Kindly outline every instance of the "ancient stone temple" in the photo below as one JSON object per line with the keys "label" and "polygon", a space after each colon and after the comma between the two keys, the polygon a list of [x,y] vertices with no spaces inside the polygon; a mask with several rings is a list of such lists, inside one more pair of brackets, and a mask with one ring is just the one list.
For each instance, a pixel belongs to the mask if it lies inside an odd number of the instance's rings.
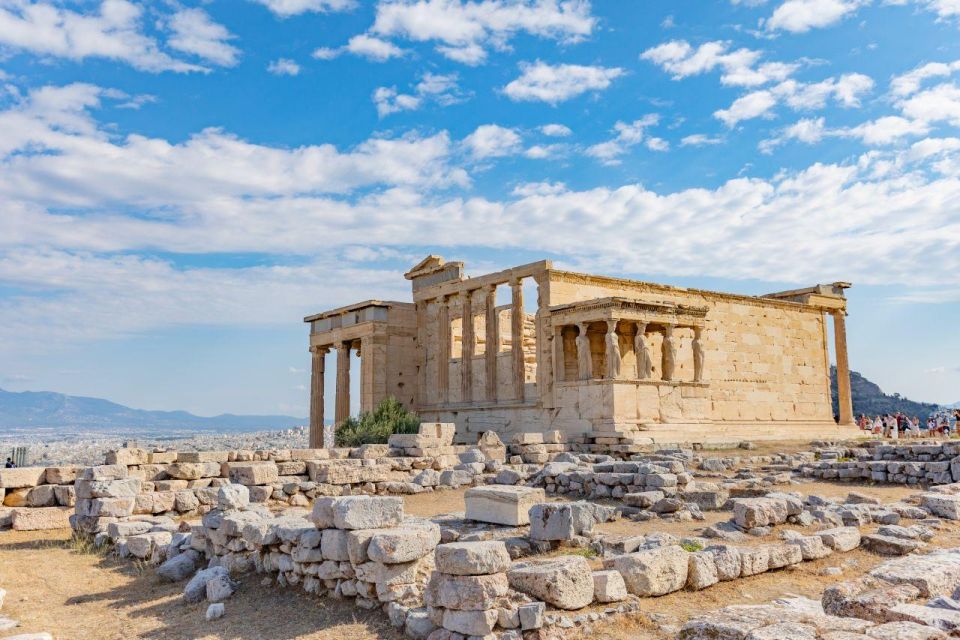
{"label": "ancient stone temple", "polygon": [[[493,429],[505,439],[515,433],[559,430],[571,438],[601,444],[623,442],[707,442],[711,440],[836,437],[854,434],[845,333],[846,302],[843,282],[750,297],[557,270],[546,260],[472,278],[464,277],[463,264],[431,255],[404,275],[411,282],[413,303],[371,300],[309,316],[312,363],[311,410],[311,446],[321,446],[326,355],[336,352],[335,424],[348,417],[352,409],[369,410],[390,394],[427,421],[456,422],[458,442],[475,442],[479,434]],[[831,407],[828,314],[832,319],[834,348],[839,376],[840,425],[836,425]],[[350,398],[350,353],[360,355],[360,405]]]}

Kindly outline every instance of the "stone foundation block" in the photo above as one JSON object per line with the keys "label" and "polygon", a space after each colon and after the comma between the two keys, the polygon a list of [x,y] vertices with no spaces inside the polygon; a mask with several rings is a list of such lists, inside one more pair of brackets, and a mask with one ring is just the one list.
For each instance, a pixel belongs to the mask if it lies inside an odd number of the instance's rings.
{"label": "stone foundation block", "polygon": [[592,572],[586,559],[581,556],[566,556],[554,558],[513,564],[507,572],[510,587],[562,609],[578,609],[589,605],[593,599],[594,588]]}
{"label": "stone foundation block", "polygon": [[33,487],[44,483],[46,469],[43,467],[22,467],[9,469],[4,468],[0,470],[0,488],[11,489]]}
{"label": "stone foundation block", "polygon": [[618,602],[626,599],[628,595],[625,583],[621,574],[615,570],[593,571],[594,589],[594,600],[601,603],[607,603]]}
{"label": "stone foundation block", "polygon": [[70,517],[73,511],[70,507],[44,507],[42,508],[23,508],[13,509],[11,515],[11,525],[12,529],[20,531],[45,530],[70,528]]}
{"label": "stone foundation block", "polygon": [[403,526],[382,531],[375,533],[370,540],[367,551],[370,560],[391,564],[407,562],[420,558],[433,551],[436,546],[440,541],[441,535],[439,526],[433,523],[426,522],[417,526]]}
{"label": "stone foundation block", "polygon": [[838,527],[816,532],[815,535],[819,536],[823,541],[825,545],[835,551],[843,552],[850,551],[856,548],[860,545],[861,537],[859,530],[855,527]]}
{"label": "stone foundation block", "polygon": [[333,499],[331,506],[333,515],[333,524],[336,528],[349,530],[392,527],[400,524],[403,519],[403,499],[395,497],[350,496]]}
{"label": "stone foundation block", "polygon": [[702,551],[689,554],[687,585],[690,589],[697,590],[701,590],[719,582],[719,577],[716,563],[714,558],[714,554],[708,551]]}
{"label": "stone foundation block", "polygon": [[268,462],[263,463],[241,464],[233,464],[229,470],[229,479],[234,483],[248,486],[259,485],[266,485],[278,481],[279,476],[276,464]]}
{"label": "stone foundation block", "polygon": [[477,611],[493,609],[501,597],[507,594],[509,587],[507,575],[502,573],[474,576],[456,576],[434,572],[427,590],[427,604],[448,609]]}
{"label": "stone foundation block", "polygon": [[681,589],[686,584],[689,567],[688,553],[677,545],[670,545],[662,547],[620,556],[613,559],[613,568],[620,572],[629,592],[642,597],[663,595]]}
{"label": "stone foundation block", "polygon": [[505,543],[501,541],[472,541],[443,544],[436,547],[436,563],[438,571],[446,574],[459,575],[476,575],[491,574],[506,571],[510,565],[511,559]]}

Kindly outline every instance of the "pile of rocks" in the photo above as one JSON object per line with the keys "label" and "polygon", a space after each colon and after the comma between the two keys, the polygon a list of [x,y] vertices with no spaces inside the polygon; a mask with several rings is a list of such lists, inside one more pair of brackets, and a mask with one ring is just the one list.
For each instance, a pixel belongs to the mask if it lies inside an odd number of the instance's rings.
{"label": "pile of rocks", "polygon": [[676,495],[692,480],[692,476],[685,472],[683,463],[675,460],[658,462],[628,461],[602,462],[590,465],[579,465],[574,463],[554,462],[544,468],[541,478],[547,493],[580,495],[590,498],[616,498],[625,499],[626,494],[659,491],[663,497]]}

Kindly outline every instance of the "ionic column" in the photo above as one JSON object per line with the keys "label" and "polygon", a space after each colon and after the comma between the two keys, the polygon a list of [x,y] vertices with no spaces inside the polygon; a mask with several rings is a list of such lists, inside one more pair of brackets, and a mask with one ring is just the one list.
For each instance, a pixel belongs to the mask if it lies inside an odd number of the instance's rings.
{"label": "ionic column", "polygon": [[845,310],[832,312],[834,324],[834,342],[837,366],[839,423],[843,425],[853,424],[852,398],[845,326]]}
{"label": "ionic column", "polygon": [[338,426],[350,416],[350,348],[349,343],[340,342],[336,347],[337,356],[335,414],[335,426]]}
{"label": "ionic column", "polygon": [[699,326],[693,326],[694,335],[692,345],[694,365],[694,382],[702,382],[704,369],[705,357],[705,353],[702,342],[702,332],[703,328]]}
{"label": "ionic column", "polygon": [[673,380],[675,367],[676,353],[673,335],[674,326],[671,324],[664,325],[664,337],[662,347],[662,380],[667,381]]}
{"label": "ionic column", "polygon": [[449,296],[445,295],[439,298],[438,321],[438,332],[439,348],[437,358],[438,369],[437,386],[439,402],[443,404],[449,403],[449,371],[451,342],[449,308]]}
{"label": "ionic column", "polygon": [[324,428],[324,389],[325,357],[329,350],[327,347],[315,347],[311,349],[312,355],[311,380],[309,448],[324,448],[323,438]]}
{"label": "ionic column", "polygon": [[592,357],[590,349],[589,339],[587,335],[587,323],[581,323],[577,325],[579,332],[576,338],[578,372],[580,380],[589,380],[593,377],[592,370]]}
{"label": "ionic column", "polygon": [[473,291],[464,291],[463,295],[462,308],[462,338],[461,379],[461,401],[467,403],[473,402],[473,387],[472,364],[475,351],[475,342],[472,303]]}
{"label": "ionic column", "polygon": [[489,285],[484,289],[485,299],[485,324],[486,332],[485,339],[486,343],[485,352],[486,400],[490,402],[497,402],[497,356],[499,348],[499,332],[498,315],[496,309],[496,285]]}
{"label": "ionic column", "polygon": [[617,320],[607,320],[607,332],[605,338],[606,351],[607,377],[610,379],[616,379],[619,377],[622,361],[622,357],[620,352],[619,337],[616,332]]}
{"label": "ionic column", "polygon": [[523,348],[523,337],[524,319],[522,282],[519,278],[510,282],[511,292],[511,348],[514,389],[514,398],[520,402],[524,401],[525,385],[525,368]]}
{"label": "ionic column", "polygon": [[651,377],[653,364],[651,355],[645,339],[647,323],[637,322],[637,332],[634,338],[634,349],[636,360],[637,375],[638,379],[648,379]]}

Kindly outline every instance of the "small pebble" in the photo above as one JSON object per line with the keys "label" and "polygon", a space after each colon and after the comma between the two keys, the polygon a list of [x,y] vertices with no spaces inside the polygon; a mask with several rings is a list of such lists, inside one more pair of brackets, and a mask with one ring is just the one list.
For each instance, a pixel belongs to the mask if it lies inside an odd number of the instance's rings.
{"label": "small pebble", "polygon": [[223,603],[215,603],[208,606],[206,613],[206,620],[209,621],[215,620],[220,618],[224,615],[225,611],[225,607]]}

